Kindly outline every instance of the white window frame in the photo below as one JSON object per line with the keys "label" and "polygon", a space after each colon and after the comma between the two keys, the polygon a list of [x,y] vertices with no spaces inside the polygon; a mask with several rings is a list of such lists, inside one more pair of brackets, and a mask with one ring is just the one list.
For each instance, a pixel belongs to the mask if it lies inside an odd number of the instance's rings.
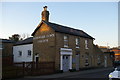
{"label": "white window frame", "polygon": [[85,54],[85,66],[89,66],[89,53],[87,51]]}
{"label": "white window frame", "polygon": [[21,57],[22,55],[22,51],[18,51],[18,56]]}
{"label": "white window frame", "polygon": [[78,38],[75,39],[76,44],[76,48],[79,48],[80,46],[80,39]]}
{"label": "white window frame", "polygon": [[[68,47],[68,43],[69,43],[68,40],[68,36],[64,35],[64,47]],[[65,44],[66,42],[67,44]]]}
{"label": "white window frame", "polygon": [[88,46],[88,40],[85,40],[85,49],[89,49]]}
{"label": "white window frame", "polygon": [[89,56],[85,57],[85,66],[88,66],[89,64],[88,57]]}
{"label": "white window frame", "polygon": [[32,51],[31,50],[27,50],[28,56],[32,56]]}

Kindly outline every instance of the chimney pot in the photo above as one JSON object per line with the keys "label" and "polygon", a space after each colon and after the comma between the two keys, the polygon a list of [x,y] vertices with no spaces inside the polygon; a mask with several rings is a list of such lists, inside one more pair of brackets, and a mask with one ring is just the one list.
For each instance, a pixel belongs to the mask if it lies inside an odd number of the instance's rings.
{"label": "chimney pot", "polygon": [[47,11],[47,6],[42,7],[45,9],[43,10],[41,16],[42,14],[42,20],[43,20],[48,22],[49,20],[49,11]]}

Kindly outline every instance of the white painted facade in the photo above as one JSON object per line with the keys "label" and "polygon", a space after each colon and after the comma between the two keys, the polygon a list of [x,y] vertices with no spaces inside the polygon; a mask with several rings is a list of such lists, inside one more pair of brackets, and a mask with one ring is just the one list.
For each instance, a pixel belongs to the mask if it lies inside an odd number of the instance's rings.
{"label": "white painted facade", "polygon": [[[33,44],[23,44],[23,45],[17,45],[17,46],[13,46],[13,55],[14,55],[14,62],[30,62],[33,61]],[[31,55],[30,54],[31,53]],[[29,51],[28,50],[29,50]],[[31,52],[30,52],[31,51]],[[30,52],[30,53],[29,52]]]}

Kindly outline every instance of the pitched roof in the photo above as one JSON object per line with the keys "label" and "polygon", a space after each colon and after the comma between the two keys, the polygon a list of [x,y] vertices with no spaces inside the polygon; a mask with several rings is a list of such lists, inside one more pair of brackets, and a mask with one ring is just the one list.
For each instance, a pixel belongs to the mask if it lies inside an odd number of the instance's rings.
{"label": "pitched roof", "polygon": [[29,44],[33,43],[33,37],[30,37],[24,40],[20,41],[19,41],[15,43],[15,47],[17,45]]}
{"label": "pitched roof", "polygon": [[68,34],[72,35],[79,36],[92,39],[95,39],[83,31],[81,30],[76,29],[65,26],[54,23],[49,22],[45,21],[42,20],[42,21],[35,30],[32,34],[33,37],[34,35],[39,28],[41,27],[42,23],[44,23],[51,27],[53,29],[57,32]]}
{"label": "pitched roof", "polygon": [[14,43],[16,41],[5,39],[0,39],[0,42],[5,43]]}

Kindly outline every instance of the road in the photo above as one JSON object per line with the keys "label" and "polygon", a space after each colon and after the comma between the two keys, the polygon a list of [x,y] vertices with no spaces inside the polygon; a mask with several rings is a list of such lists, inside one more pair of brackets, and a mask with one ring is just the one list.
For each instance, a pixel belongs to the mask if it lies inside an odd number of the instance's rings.
{"label": "road", "polygon": [[113,70],[103,70],[105,71],[92,72],[90,72],[82,74],[75,75],[66,77],[64,78],[108,78],[109,73]]}
{"label": "road", "polygon": [[106,68],[108,69],[104,68],[103,69],[99,69],[87,70],[76,72],[72,72],[62,73],[50,75],[42,76],[28,76],[23,78],[15,79],[9,79],[12,80],[90,80],[88,79],[93,80],[110,80],[108,79],[108,75],[111,71],[112,73],[112,68]]}

